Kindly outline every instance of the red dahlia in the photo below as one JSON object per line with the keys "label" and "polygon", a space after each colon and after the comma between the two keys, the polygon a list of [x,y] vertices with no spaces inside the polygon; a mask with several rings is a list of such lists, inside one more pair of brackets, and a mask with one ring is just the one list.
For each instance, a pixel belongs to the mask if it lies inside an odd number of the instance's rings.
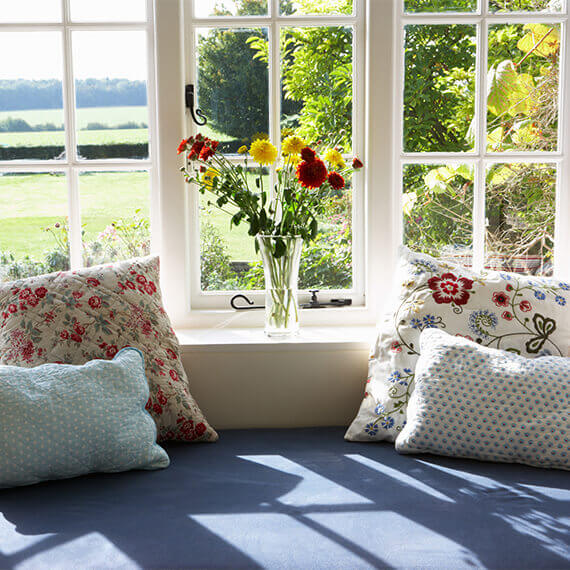
{"label": "red dahlia", "polygon": [[196,140],[198,141],[194,142],[190,150],[189,158],[194,158],[194,157],[199,155],[203,148],[205,144],[206,143],[202,140]]}
{"label": "red dahlia", "polygon": [[355,169],[359,169],[363,167],[363,163],[356,157],[354,157],[352,163],[352,167]]}
{"label": "red dahlia", "polygon": [[212,156],[215,154],[215,150],[212,148],[208,146],[204,146],[200,152],[199,157],[202,160],[206,161]]}
{"label": "red dahlia", "polygon": [[327,170],[324,162],[319,159],[314,159],[312,162],[302,161],[297,167],[296,173],[301,185],[307,188],[319,188],[327,179]]}
{"label": "red dahlia", "polygon": [[333,189],[338,190],[343,189],[345,185],[345,181],[343,177],[339,174],[336,172],[331,172],[330,174],[329,172],[327,179],[329,183]]}
{"label": "red dahlia", "polygon": [[315,151],[308,147],[306,147],[301,150],[301,157],[304,161],[309,163],[315,160],[316,156],[316,155]]}

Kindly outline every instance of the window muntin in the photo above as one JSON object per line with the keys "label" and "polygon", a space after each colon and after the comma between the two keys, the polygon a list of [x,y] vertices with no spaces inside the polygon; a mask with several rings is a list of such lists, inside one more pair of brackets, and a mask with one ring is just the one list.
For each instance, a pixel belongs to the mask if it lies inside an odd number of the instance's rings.
{"label": "window muntin", "polygon": [[[104,3],[99,3],[92,19],[98,23],[73,23],[71,5],[81,7],[80,1],[59,0],[55,3],[44,2],[53,9],[53,18],[62,22],[46,24],[23,16],[15,3],[13,12],[3,8],[2,15],[12,23],[1,23],[0,41],[18,41],[26,45],[26,50],[9,49],[19,66],[2,65],[0,84],[0,123],[7,113],[13,113],[6,95],[14,86],[25,86],[29,98],[21,97],[18,113],[32,127],[25,132],[0,132],[0,203],[0,222],[3,226],[0,262],[0,279],[9,279],[49,271],[60,270],[128,257],[135,253],[132,247],[107,248],[109,255],[93,255],[88,246],[114,222],[125,235],[135,229],[141,234],[139,253],[149,253],[149,217],[156,218],[156,209],[150,210],[151,181],[155,180],[152,152],[155,115],[153,92],[154,78],[152,0],[137,1],[145,10],[134,11],[131,17],[122,16],[115,9],[104,19]],[[27,240],[23,250],[16,230],[11,237],[3,231],[19,220],[26,229]],[[42,195],[58,180],[58,190],[51,200]],[[22,200],[14,201],[9,198],[17,188],[22,188]],[[48,38],[38,49],[30,49],[36,38]],[[129,100],[133,84],[142,100]],[[33,215],[22,219],[21,208],[24,203]],[[111,204],[100,219],[96,215],[104,203]],[[142,151],[125,154],[123,149],[138,146]],[[86,129],[89,122],[103,125],[100,129]],[[137,122],[131,120],[133,112],[137,113]],[[99,184],[88,184],[88,176]],[[114,120],[121,128],[111,129]]]}
{"label": "window muntin", "polygon": [[[408,55],[402,49],[399,79],[403,95],[399,97],[402,114],[399,164],[402,175],[402,228],[405,242],[411,202],[409,195],[414,182],[410,177],[410,165],[429,164],[430,171],[415,192],[427,198],[423,213],[430,214],[441,195],[437,186],[432,186],[440,164],[463,162],[474,171],[469,183],[473,187],[472,210],[472,256],[467,251],[463,261],[466,265],[547,275],[563,263],[561,250],[556,256],[554,248],[560,229],[554,227],[555,218],[560,224],[560,197],[567,189],[561,185],[561,169],[568,161],[559,121],[562,113],[560,92],[565,79],[558,63],[564,60],[567,15],[549,16],[537,0],[522,0],[519,4],[529,10],[525,13],[518,13],[515,20],[493,12],[493,4],[479,6],[483,13],[463,19],[459,14],[416,15],[409,6],[420,6],[420,0],[406,0],[407,13],[397,14],[398,32],[403,39],[406,29],[449,25],[476,27],[476,50],[474,115],[465,114],[460,130],[466,133],[464,142],[472,144],[473,154],[458,153],[461,149],[450,149],[438,144],[426,145],[419,140],[406,141],[406,113],[405,94],[410,88],[405,82],[411,72],[406,65]],[[433,243],[417,241],[413,244],[418,250],[434,253]],[[423,209],[416,199],[411,212],[419,219]],[[451,247],[459,251],[465,248],[464,240],[454,239]],[[451,246],[442,244],[435,252],[446,256]],[[445,74],[459,77],[460,73],[448,64]],[[441,117],[424,116],[421,121],[427,125]],[[453,93],[465,86],[455,82]],[[421,60],[424,55],[421,51],[413,56]],[[493,172],[501,173],[493,180]],[[430,45],[436,52],[438,45]],[[426,226],[424,234],[433,226]],[[464,104],[471,101],[465,96]],[[461,113],[455,115],[461,121]],[[501,160],[500,156],[512,156]]]}
{"label": "window muntin", "polygon": [[[212,94],[222,93],[227,73],[216,83],[212,67],[204,57],[206,47],[212,52],[213,46],[202,43],[207,34],[221,36],[226,43],[239,44],[238,49],[229,51],[235,59],[243,59],[241,69],[255,74],[255,84],[261,93],[254,97],[252,93],[252,82],[248,82],[245,109],[238,112],[251,118],[250,122],[238,124],[242,131],[229,137],[222,133],[220,147],[230,153],[257,136],[269,136],[277,147],[294,129],[309,141],[316,142],[316,131],[324,146],[343,146],[346,162],[352,160],[353,149],[362,150],[360,139],[353,139],[353,120],[362,113],[353,108],[355,65],[363,65],[354,52],[357,19],[353,13],[355,6],[348,0],[322,2],[319,10],[303,10],[310,2],[294,2],[283,12],[286,3],[271,2],[266,16],[259,1],[255,27],[247,27],[239,23],[251,15],[243,12],[243,7],[251,7],[254,3],[224,2],[225,8],[234,7],[225,16],[218,13],[214,18],[203,17],[205,4],[194,1],[194,19],[187,34],[194,36],[199,105],[206,115],[213,118],[205,128],[195,127],[195,131],[213,136],[209,129],[222,130],[229,116],[236,118],[239,113],[227,114],[228,107],[240,104],[240,98],[212,98]],[[362,286],[361,250],[354,258],[354,249],[363,242],[362,227],[356,228],[357,235],[353,237],[353,221],[355,206],[361,208],[361,187],[353,197],[353,181],[347,179],[347,188],[342,198],[331,203],[330,214],[321,224],[322,230],[315,245],[305,248],[305,262],[301,264],[300,287],[308,289],[313,288],[342,290],[342,294],[354,295]],[[193,307],[213,306],[211,292],[240,289],[259,290],[263,288],[263,277],[258,256],[253,254],[254,246],[237,248],[247,259],[236,259],[235,234],[251,243],[253,239],[238,228],[229,229],[229,218],[223,227],[211,228],[207,220],[212,218],[213,211],[205,209],[201,198],[194,211],[199,212],[201,232],[200,270],[213,272],[212,276],[204,275],[198,280],[193,278]],[[319,52],[328,51],[331,57],[325,58],[309,73],[301,65]],[[221,269],[208,260],[214,250],[221,259],[229,261],[229,266]],[[275,180],[275,168],[268,170],[269,180]],[[291,76],[303,74],[304,80],[290,81]],[[334,26],[327,20],[318,19],[331,16],[335,18]],[[287,16],[295,16],[295,26],[291,26]],[[205,297],[197,291],[198,287],[211,295]],[[228,305],[226,299],[220,296],[220,306]],[[206,80],[204,74],[208,68],[212,76]],[[260,90],[267,77],[267,91]],[[224,274],[228,277],[220,282],[218,274]],[[236,94],[243,90],[238,87],[230,90]],[[195,259],[191,271],[198,270]],[[362,137],[362,128],[355,135]]]}

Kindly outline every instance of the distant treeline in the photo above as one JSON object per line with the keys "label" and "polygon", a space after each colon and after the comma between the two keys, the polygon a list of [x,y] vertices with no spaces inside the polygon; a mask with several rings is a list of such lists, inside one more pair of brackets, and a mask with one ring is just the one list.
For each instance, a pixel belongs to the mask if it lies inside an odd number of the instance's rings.
{"label": "distant treeline", "polygon": [[[23,119],[10,117],[0,121],[0,132],[33,132],[60,131],[64,130],[64,125],[61,123],[57,125],[51,122],[31,125]],[[149,126],[145,122],[137,123],[133,121],[126,122],[114,125],[97,122],[88,123],[82,130],[128,130],[146,128]]]}
{"label": "distant treeline", "polygon": [[[146,83],[142,81],[132,81],[125,79],[86,79],[76,81],[76,88],[77,107],[82,108],[89,107],[134,106],[147,105]],[[0,80],[0,111],[43,109],[57,109],[62,108],[62,83],[58,80],[33,80],[17,79],[15,80]]]}

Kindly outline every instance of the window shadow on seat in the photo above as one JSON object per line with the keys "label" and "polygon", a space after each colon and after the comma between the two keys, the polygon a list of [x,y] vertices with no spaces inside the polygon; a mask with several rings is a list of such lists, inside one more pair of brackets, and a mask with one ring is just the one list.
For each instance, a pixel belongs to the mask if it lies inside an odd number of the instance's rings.
{"label": "window shadow on seat", "polygon": [[219,567],[336,568],[481,567],[556,568],[570,566],[570,490],[569,473],[428,456],[399,456],[390,444],[359,444],[343,442],[341,428],[297,430],[227,431],[215,445],[170,444],[167,448],[172,460],[171,467],[162,471],[96,475],[0,491],[0,568],[79,567],[88,562],[92,567],[163,567],[204,568]]}

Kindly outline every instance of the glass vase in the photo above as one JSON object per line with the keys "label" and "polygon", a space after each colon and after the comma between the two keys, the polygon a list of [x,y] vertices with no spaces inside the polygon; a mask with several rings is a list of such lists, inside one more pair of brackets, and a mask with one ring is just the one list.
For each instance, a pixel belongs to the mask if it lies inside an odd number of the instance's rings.
{"label": "glass vase", "polygon": [[297,295],[299,264],[303,242],[301,237],[256,235],[263,263],[265,280],[265,333],[271,337],[286,337],[296,334],[299,329],[299,311]]}

